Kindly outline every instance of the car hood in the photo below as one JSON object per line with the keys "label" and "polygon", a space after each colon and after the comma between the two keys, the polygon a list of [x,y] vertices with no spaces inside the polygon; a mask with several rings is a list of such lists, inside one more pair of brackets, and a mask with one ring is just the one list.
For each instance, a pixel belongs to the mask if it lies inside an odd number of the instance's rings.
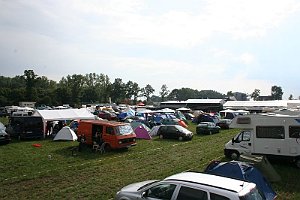
{"label": "car hood", "polygon": [[146,185],[157,181],[158,180],[149,180],[141,182],[133,183],[122,188],[121,191],[132,192],[136,192],[140,187],[141,189],[141,187]]}

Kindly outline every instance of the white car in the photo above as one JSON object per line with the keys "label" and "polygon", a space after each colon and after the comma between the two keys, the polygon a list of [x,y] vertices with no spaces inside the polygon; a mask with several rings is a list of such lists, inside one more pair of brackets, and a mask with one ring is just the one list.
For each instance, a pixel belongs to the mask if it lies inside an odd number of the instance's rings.
{"label": "white car", "polygon": [[266,198],[256,189],[256,184],[240,180],[196,172],[184,172],[170,176],[161,181],[153,180],[145,181],[128,185],[121,189],[116,195],[115,200],[155,200],[159,199],[168,200],[263,200]]}

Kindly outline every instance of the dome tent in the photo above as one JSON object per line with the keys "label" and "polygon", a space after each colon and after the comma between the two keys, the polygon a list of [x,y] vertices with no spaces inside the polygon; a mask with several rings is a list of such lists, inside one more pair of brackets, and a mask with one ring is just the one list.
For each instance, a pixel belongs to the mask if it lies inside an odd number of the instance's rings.
{"label": "dome tent", "polygon": [[53,140],[55,141],[60,140],[72,141],[76,141],[77,140],[77,136],[73,130],[70,127],[66,126],[62,128],[56,135]]}

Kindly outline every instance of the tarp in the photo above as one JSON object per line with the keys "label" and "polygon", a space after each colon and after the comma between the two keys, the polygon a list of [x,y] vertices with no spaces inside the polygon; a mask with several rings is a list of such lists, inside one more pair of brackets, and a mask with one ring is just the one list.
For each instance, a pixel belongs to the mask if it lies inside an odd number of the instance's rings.
{"label": "tarp", "polygon": [[77,135],[75,133],[70,127],[66,126],[62,128],[56,135],[53,140],[55,141],[60,140],[75,141],[77,140]]}
{"label": "tarp", "polygon": [[124,111],[117,116],[119,119],[124,119],[129,116],[135,116],[135,111],[129,107],[127,107]]}
{"label": "tarp", "polygon": [[247,181],[255,183],[260,191],[264,193],[266,200],[272,200],[276,197],[276,193],[260,171],[253,166],[247,163],[238,161],[232,161],[228,162],[214,162],[209,165],[205,170],[205,173],[213,174],[242,180],[247,180]]}
{"label": "tarp", "polygon": [[82,109],[71,109],[53,110],[38,110],[32,115],[35,116],[41,116],[44,120],[45,121],[51,121],[66,120],[85,119],[95,119],[95,117],[89,110],[85,108],[80,108]]}

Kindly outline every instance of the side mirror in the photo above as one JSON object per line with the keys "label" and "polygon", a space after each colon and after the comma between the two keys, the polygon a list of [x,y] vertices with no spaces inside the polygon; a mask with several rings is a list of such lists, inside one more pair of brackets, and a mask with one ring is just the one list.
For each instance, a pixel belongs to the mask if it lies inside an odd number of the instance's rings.
{"label": "side mirror", "polygon": [[236,141],[234,140],[236,139],[232,138],[232,144]]}
{"label": "side mirror", "polygon": [[142,198],[146,198],[147,196],[147,192],[145,191],[143,192],[142,192],[141,196]]}

